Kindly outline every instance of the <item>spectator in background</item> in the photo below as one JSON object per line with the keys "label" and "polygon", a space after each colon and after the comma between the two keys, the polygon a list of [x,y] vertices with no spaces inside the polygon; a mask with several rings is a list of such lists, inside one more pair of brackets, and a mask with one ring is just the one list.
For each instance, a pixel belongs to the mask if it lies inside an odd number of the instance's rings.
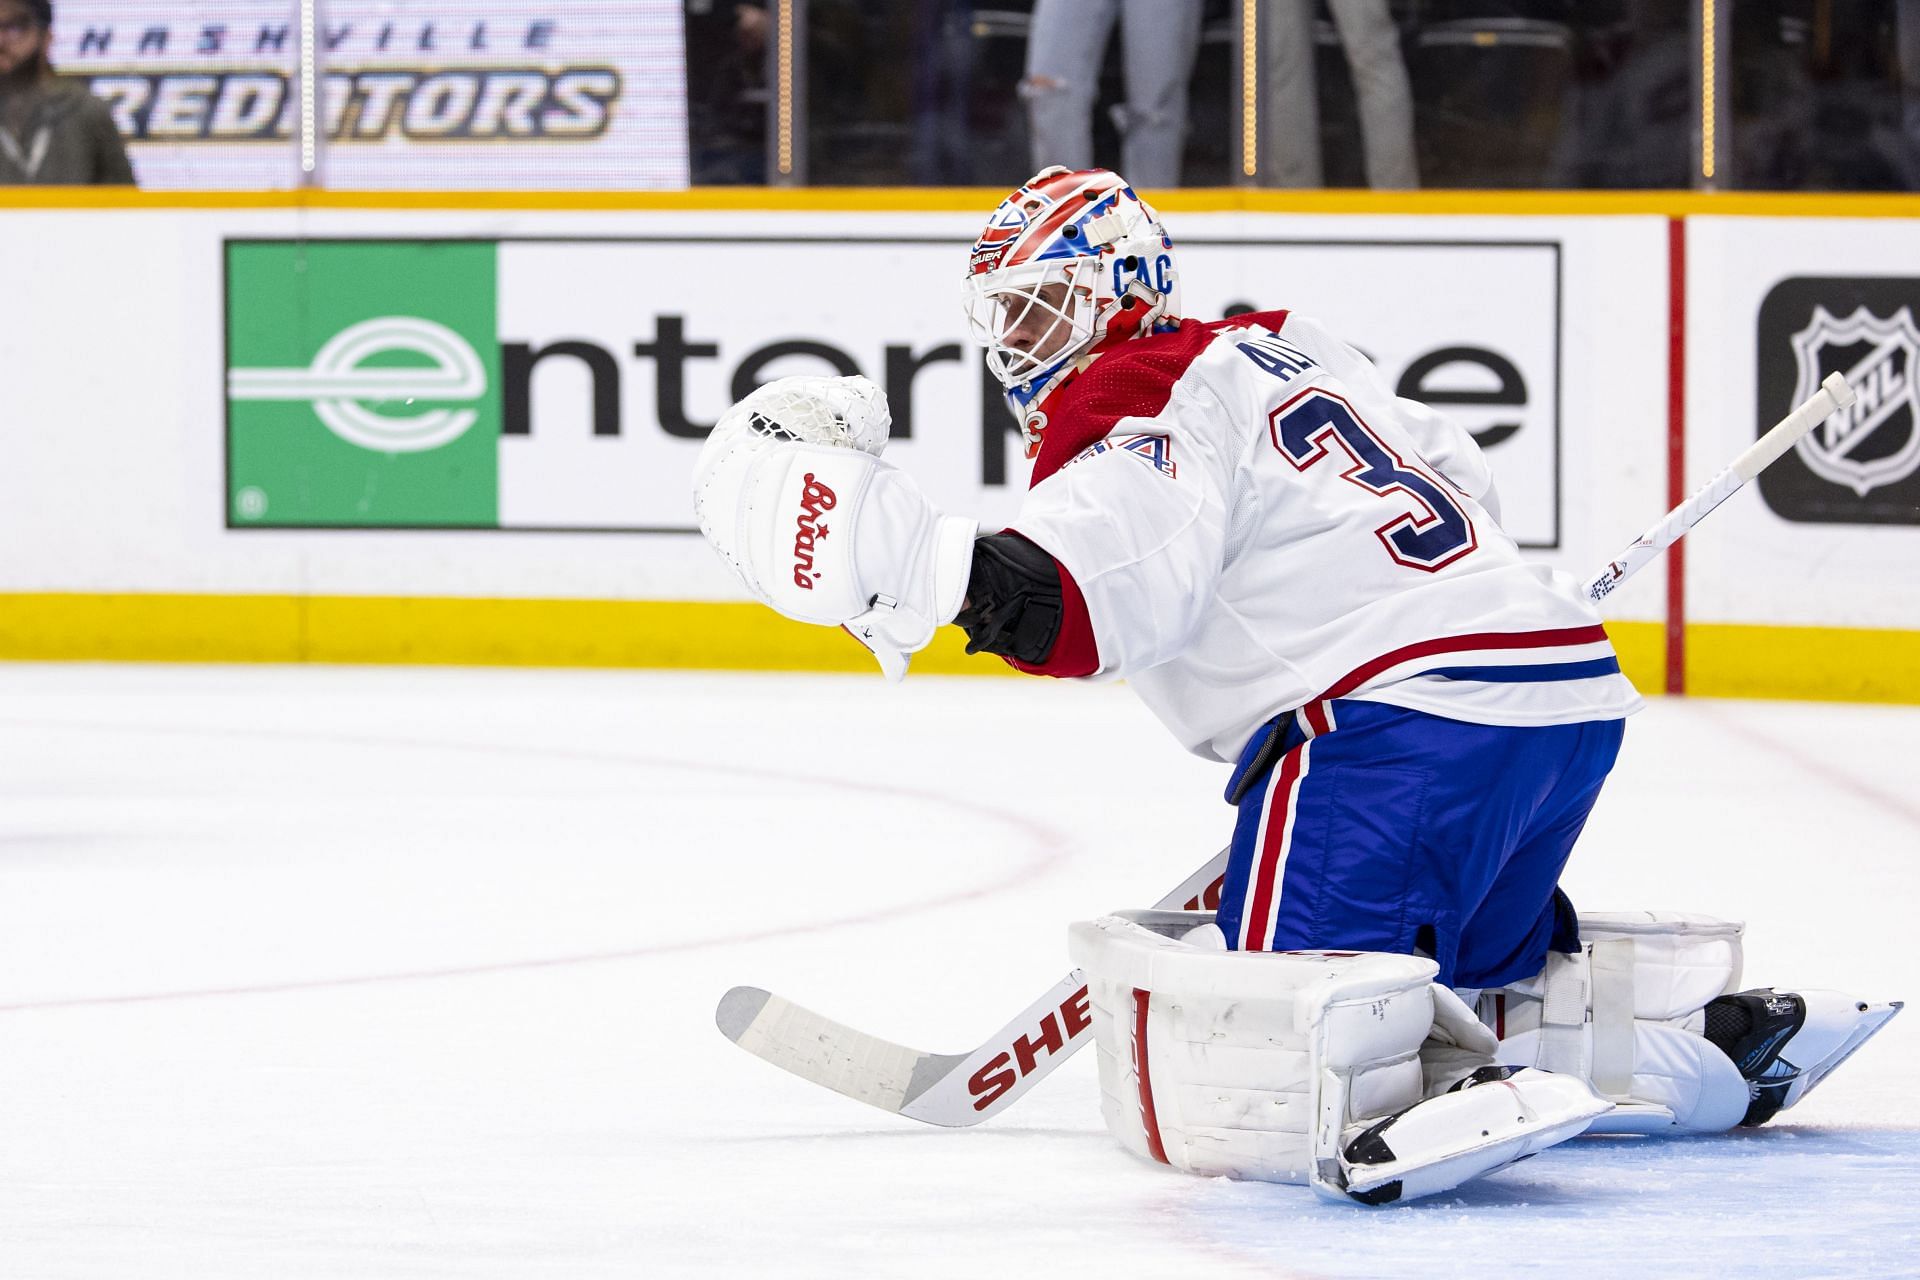
{"label": "spectator in background", "polygon": [[[1543,184],[1550,187],[1652,189],[1690,187],[1696,161],[1694,138],[1699,123],[1691,85],[1698,59],[1689,30],[1691,14],[1667,0],[1625,0],[1625,20],[1583,33],[1580,45],[1581,70],[1561,118],[1561,130],[1545,172]],[[1772,95],[1779,100],[1806,100],[1805,66],[1768,67]],[[1743,9],[1742,22],[1752,22],[1752,15]]]}
{"label": "spectator in background", "polygon": [[1188,84],[1198,47],[1202,0],[1036,0],[1021,92],[1028,102],[1034,167],[1060,164],[1074,170],[1093,168],[1092,115],[1102,61],[1117,16],[1122,20],[1126,103],[1114,110],[1123,145],[1120,167],[1139,188],[1177,187],[1186,127]]}
{"label": "spectator in background", "polygon": [[[975,152],[993,148],[991,138],[975,138],[971,118],[971,101],[977,65],[974,0],[920,0],[912,8],[912,56],[913,142],[909,174],[916,185],[967,185],[974,181]],[[997,132],[1004,135],[1018,132],[1009,125]]]}
{"label": "spectator in background", "polygon": [[126,152],[106,106],[93,97],[85,85],[56,78],[48,56],[53,18],[51,0],[0,0],[0,185],[45,184],[133,184],[134,178]]}
{"label": "spectator in background", "polygon": [[[1256,20],[1261,85],[1257,167],[1263,185],[1294,188],[1323,186],[1315,55],[1314,0],[1248,0],[1259,4]],[[1327,0],[1352,74],[1361,123],[1367,184],[1375,189],[1412,189],[1419,185],[1414,149],[1411,87],[1387,0]]]}
{"label": "spectator in background", "polygon": [[1901,129],[1905,145],[1905,184],[1908,190],[1920,190],[1920,0],[1898,0],[1896,11],[1896,41],[1897,67],[1901,100]]}
{"label": "spectator in background", "polygon": [[770,22],[763,0],[743,4],[734,0],[686,0],[685,26],[691,183],[695,185],[760,184],[766,181],[767,112],[766,49]]}

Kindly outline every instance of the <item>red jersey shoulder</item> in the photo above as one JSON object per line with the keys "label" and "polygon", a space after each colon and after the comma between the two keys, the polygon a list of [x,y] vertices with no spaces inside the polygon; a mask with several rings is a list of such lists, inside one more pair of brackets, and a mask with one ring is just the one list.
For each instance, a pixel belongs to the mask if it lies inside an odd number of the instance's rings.
{"label": "red jersey shoulder", "polygon": [[1054,473],[1091,445],[1107,437],[1122,418],[1157,416],[1165,407],[1175,384],[1197,357],[1223,332],[1246,327],[1260,327],[1278,331],[1285,322],[1286,310],[1246,314],[1211,322],[1184,320],[1174,331],[1126,342],[1105,353],[1051,396],[1044,407],[1048,416],[1031,479],[1036,484]]}

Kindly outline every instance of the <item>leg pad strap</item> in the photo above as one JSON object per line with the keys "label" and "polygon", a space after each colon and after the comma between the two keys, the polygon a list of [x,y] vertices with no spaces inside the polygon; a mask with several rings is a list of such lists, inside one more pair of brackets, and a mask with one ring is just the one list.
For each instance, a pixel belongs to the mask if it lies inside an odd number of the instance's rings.
{"label": "leg pad strap", "polygon": [[1479,1016],[1502,1037],[1500,1061],[1580,1076],[1618,1107],[1594,1127],[1596,1131],[1649,1131],[1674,1128],[1716,1132],[1737,1121],[1746,1086],[1723,1056],[1700,1036],[1707,1002],[1738,989],[1742,965],[1742,923],[1683,913],[1583,913],[1580,918],[1581,951],[1571,955],[1552,953],[1542,974],[1525,982],[1478,994]]}

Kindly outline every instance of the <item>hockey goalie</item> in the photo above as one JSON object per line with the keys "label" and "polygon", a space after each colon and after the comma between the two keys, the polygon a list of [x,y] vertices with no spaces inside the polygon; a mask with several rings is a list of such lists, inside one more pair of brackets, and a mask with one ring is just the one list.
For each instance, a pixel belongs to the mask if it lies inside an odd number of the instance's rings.
{"label": "hockey goalie", "polygon": [[1700,916],[1577,913],[1557,884],[1639,704],[1593,607],[1566,577],[1526,563],[1501,525],[1491,471],[1470,435],[1426,406],[1394,395],[1365,357],[1310,317],[1277,309],[1208,322],[1182,317],[1174,243],[1152,209],[1110,171],[1042,171],[995,209],[969,257],[964,293],[971,324],[1026,436],[1033,482],[1012,528],[990,532],[932,506],[912,477],[882,460],[890,419],[880,391],[862,378],[787,378],[757,390],[721,419],[695,470],[701,529],[755,596],[792,619],[846,628],[895,680],[945,623],[1022,671],[1066,679],[1122,677],[1187,749],[1222,763],[1235,820],[1216,912],[1129,911],[1073,926],[1069,945],[1085,976],[1108,1127],[1130,1151],[1193,1173],[1303,1183],[1344,1202],[1393,1203],[1444,1190],[1589,1130],[1704,1133],[1763,1122],[1800,1099],[1899,1009],[1818,990],[1741,989],[1741,926]]}

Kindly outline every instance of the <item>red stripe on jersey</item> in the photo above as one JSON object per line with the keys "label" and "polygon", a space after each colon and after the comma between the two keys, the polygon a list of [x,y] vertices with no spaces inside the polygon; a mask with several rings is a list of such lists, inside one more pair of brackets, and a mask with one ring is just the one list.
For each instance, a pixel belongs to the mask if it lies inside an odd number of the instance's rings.
{"label": "red stripe on jersey", "polygon": [[1484,633],[1431,640],[1408,645],[1369,661],[1340,679],[1321,696],[1326,699],[1338,698],[1352,692],[1380,673],[1400,664],[1440,654],[1474,650],[1506,650],[1544,648],[1605,642],[1608,638],[1604,626],[1593,626],[1515,633]]}
{"label": "red stripe on jersey", "polygon": [[1329,706],[1325,700],[1309,703],[1303,710],[1303,716],[1311,737],[1317,737],[1331,731],[1333,726]]}
{"label": "red stripe on jersey", "polygon": [[[1005,662],[1024,673],[1066,678],[1088,677],[1099,669],[1099,655],[1089,613],[1082,593],[1069,570],[1055,558],[1054,564],[1059,576],[1061,591],[1061,621],[1055,640],[1045,659],[1040,664],[1029,664],[1010,656],[1004,656]],[[1016,530],[1007,531],[1021,537]]]}
{"label": "red stripe on jersey", "polygon": [[1304,744],[1283,756],[1269,800],[1266,830],[1252,879],[1252,898],[1244,918],[1246,938],[1243,951],[1265,951],[1268,940],[1267,917],[1271,909],[1284,856],[1294,787],[1300,776],[1307,749]]}
{"label": "red stripe on jersey", "polygon": [[1139,1100],[1142,1122],[1149,1153],[1154,1160],[1164,1164],[1168,1163],[1159,1127],[1152,1093],[1148,1052],[1148,1016],[1150,1001],[1150,992],[1135,988],[1133,993],[1135,1002],[1134,1051]]}

